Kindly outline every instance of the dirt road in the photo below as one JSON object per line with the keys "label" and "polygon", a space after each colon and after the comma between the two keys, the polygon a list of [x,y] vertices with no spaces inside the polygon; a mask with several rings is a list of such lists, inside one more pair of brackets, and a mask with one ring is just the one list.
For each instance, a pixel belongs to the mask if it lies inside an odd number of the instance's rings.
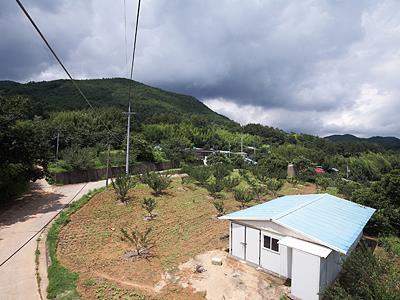
{"label": "dirt road", "polygon": [[[32,184],[31,190],[18,200],[14,206],[7,211],[0,214],[0,264],[2,263],[59,212],[64,205],[70,201],[78,199],[90,190],[101,187],[105,185],[105,181],[92,182],[54,187],[48,185],[46,181],[42,180]],[[36,282],[35,263],[36,236],[23,248],[13,257],[0,267],[0,299],[20,300],[40,299]]]}

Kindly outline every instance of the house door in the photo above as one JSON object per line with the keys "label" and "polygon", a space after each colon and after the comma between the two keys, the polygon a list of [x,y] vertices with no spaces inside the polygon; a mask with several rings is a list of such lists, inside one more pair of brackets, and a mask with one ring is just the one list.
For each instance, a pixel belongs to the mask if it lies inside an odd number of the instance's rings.
{"label": "house door", "polygon": [[237,224],[232,222],[231,225],[231,255],[232,255],[240,259],[245,259],[245,250],[246,246],[245,241],[245,226]]}
{"label": "house door", "polygon": [[249,227],[246,227],[246,255],[245,259],[250,262],[259,265],[260,263],[260,230]]}

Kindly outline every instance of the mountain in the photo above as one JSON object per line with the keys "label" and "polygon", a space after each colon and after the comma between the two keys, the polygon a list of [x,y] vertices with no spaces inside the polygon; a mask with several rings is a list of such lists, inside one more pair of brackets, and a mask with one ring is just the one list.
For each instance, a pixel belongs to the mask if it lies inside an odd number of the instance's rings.
{"label": "mountain", "polygon": [[[145,120],[161,120],[164,118],[174,118],[178,119],[183,116],[199,116],[208,122],[224,125],[237,125],[232,120],[213,111],[204,104],[194,97],[167,91],[127,79],[119,78],[112,78],[110,79],[101,79],[79,80],[76,81],[78,85],[94,107],[107,107],[114,106],[126,111],[128,104],[128,93],[129,85],[132,84],[132,108],[137,114],[138,118]],[[55,81],[31,82],[23,84],[11,81],[0,81],[0,95],[6,96],[11,95],[23,95],[31,98],[34,103],[39,106],[44,115],[55,111],[72,110],[77,110],[89,107],[69,80],[53,80]]]}
{"label": "mountain", "polygon": [[368,138],[360,138],[356,136],[349,134],[345,134],[343,135],[333,135],[325,137],[325,138],[334,142],[364,142],[377,144],[383,147],[388,150],[399,150],[400,148],[400,139],[395,137],[386,137],[376,136]]}

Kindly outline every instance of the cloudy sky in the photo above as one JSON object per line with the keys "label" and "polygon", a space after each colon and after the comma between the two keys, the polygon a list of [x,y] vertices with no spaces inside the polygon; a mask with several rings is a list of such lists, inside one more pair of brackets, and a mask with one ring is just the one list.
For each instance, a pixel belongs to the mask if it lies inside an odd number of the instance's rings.
{"label": "cloudy sky", "polygon": [[[196,96],[211,108],[243,124],[251,122],[260,123],[292,131],[323,135],[339,133],[351,133],[361,136],[384,135],[400,136],[400,1],[295,0],[291,1],[275,0],[218,0],[143,0],[134,79],[155,86]],[[75,78],[128,77],[128,65],[126,61],[123,0],[22,0]],[[0,5],[0,78],[24,82],[66,78],[13,0],[1,0]],[[137,0],[126,0],[128,47],[130,53]]]}

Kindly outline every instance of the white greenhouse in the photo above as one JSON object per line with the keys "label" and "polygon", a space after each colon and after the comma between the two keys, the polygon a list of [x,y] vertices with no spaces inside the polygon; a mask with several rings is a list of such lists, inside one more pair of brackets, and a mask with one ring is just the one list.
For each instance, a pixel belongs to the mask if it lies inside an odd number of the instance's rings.
{"label": "white greenhouse", "polygon": [[375,210],[328,194],[311,194],[309,195],[300,195],[286,196],[220,217],[220,219],[230,220],[230,234],[229,242],[230,254],[238,259],[281,277],[291,279],[290,293],[293,298],[306,300],[321,299],[324,288],[334,281],[341,269],[342,260],[354,249],[362,236],[363,229]]}

